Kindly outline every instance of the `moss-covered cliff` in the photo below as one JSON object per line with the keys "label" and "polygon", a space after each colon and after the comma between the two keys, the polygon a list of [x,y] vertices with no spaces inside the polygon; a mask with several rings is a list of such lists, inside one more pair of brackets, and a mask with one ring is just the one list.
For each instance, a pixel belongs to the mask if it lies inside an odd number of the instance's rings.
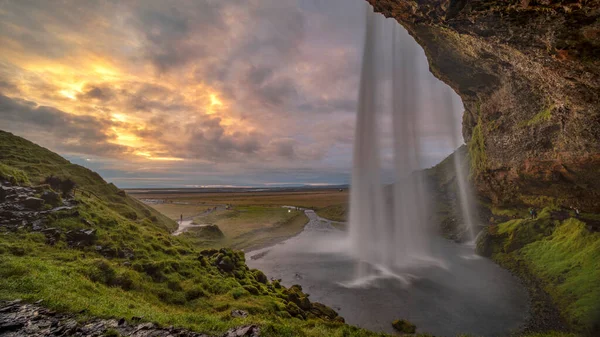
{"label": "moss-covered cliff", "polygon": [[598,169],[600,162],[600,1],[460,0],[368,0],[377,11],[400,22],[424,49],[433,74],[451,86],[461,97],[464,103],[463,134],[471,152],[473,176],[478,192],[496,204],[524,203],[542,207],[551,203],[576,207],[591,211],[600,211],[600,177]]}

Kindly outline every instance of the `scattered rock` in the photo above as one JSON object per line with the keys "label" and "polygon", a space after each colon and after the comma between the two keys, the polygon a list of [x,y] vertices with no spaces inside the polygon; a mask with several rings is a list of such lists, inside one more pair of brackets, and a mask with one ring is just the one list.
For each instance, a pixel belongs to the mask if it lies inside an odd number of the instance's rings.
{"label": "scattered rock", "polygon": [[73,230],[66,233],[67,240],[70,246],[88,246],[94,243],[97,239],[96,234],[96,229],[82,229],[80,230]]}
{"label": "scattered rock", "polygon": [[[55,313],[37,305],[28,304],[16,301],[12,302],[0,302],[0,335],[14,337],[39,336],[115,336],[146,337],[165,337],[169,336],[190,337],[216,337],[171,327],[167,328],[160,328],[151,322],[128,324],[123,318],[119,320],[113,319],[94,319],[79,323],[74,315]],[[260,337],[258,327],[253,325],[235,328],[228,331],[224,336],[231,337]]]}
{"label": "scattered rock", "polygon": [[42,199],[34,197],[25,197],[25,200],[22,202],[25,207],[29,209],[36,210],[40,210],[44,205],[45,201]]}
{"label": "scattered rock", "polygon": [[260,335],[260,330],[258,326],[252,325],[248,325],[250,326],[244,326],[230,329],[221,337],[259,337]]}
{"label": "scattered rock", "polygon": [[52,228],[47,228],[40,231],[46,236],[47,243],[52,245],[56,243],[60,238],[61,234],[61,230],[60,229],[51,227]]}
{"label": "scattered rock", "polygon": [[42,219],[37,219],[32,222],[32,226],[31,230],[34,231],[40,231],[44,229],[44,220]]}
{"label": "scattered rock", "polygon": [[408,321],[406,320],[397,320],[393,321],[392,326],[397,330],[402,333],[413,334],[416,330],[416,326]]}
{"label": "scattered rock", "polygon": [[244,318],[248,316],[248,312],[247,312],[243,310],[238,310],[236,309],[231,311],[231,316],[235,318]]}

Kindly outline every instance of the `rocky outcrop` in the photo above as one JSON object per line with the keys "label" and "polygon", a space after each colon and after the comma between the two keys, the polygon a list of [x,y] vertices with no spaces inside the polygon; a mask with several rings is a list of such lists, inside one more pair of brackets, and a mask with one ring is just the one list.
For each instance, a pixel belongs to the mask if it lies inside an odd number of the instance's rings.
{"label": "rocky outcrop", "polygon": [[[22,303],[18,301],[0,303],[0,335],[8,337],[45,336],[120,336],[143,337],[165,337],[169,336],[192,337],[211,337],[211,336],[173,327],[163,328],[148,322],[143,323],[139,322],[140,318],[132,318],[129,323],[125,318],[118,319],[94,319],[82,322],[77,320],[76,316],[68,314],[62,314],[49,310],[38,305]],[[221,337],[260,337],[260,329],[254,325],[249,325],[230,329]]]}
{"label": "rocky outcrop", "polygon": [[463,121],[463,135],[468,144],[472,162],[472,173],[478,192],[496,204],[512,204],[517,203],[541,206],[550,203],[576,207],[588,211],[600,211],[600,177],[597,173],[600,162],[600,1],[513,0],[509,1],[484,0],[367,0],[379,12],[400,22],[424,49],[433,74],[451,86],[461,97],[465,106]]}

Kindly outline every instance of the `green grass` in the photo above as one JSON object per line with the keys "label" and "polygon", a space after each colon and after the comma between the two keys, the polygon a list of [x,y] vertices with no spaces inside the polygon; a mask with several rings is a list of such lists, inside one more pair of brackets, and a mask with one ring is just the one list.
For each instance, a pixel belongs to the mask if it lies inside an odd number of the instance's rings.
{"label": "green grass", "polygon": [[600,319],[600,233],[589,233],[584,223],[572,218],[565,221],[546,239],[534,242],[523,248],[522,255],[529,264],[534,272],[546,281],[546,288],[555,300],[571,323],[576,326],[590,327]]}
{"label": "green grass", "polygon": [[317,210],[316,213],[321,217],[330,220],[340,222],[346,222],[348,219],[348,210],[349,204],[339,204],[337,205],[333,205],[322,208]]}
{"label": "green grass", "polygon": [[499,224],[493,235],[495,253],[494,258],[499,259],[509,259],[522,261],[533,276],[540,280],[544,288],[548,292],[563,316],[573,328],[581,332],[586,333],[599,328],[597,325],[600,319],[600,233],[594,233],[587,231],[585,223],[573,218],[561,221],[551,219],[551,212],[557,208],[547,207],[542,210],[536,219],[515,219]]}
{"label": "green grass", "polygon": [[24,171],[15,168],[7,165],[3,163],[0,163],[0,178],[6,179],[12,183],[12,184],[27,185],[31,184],[28,177]]}
{"label": "green grass", "polygon": [[247,250],[259,248],[282,241],[301,232],[308,220],[305,214],[301,211],[278,207],[248,206],[236,206],[231,209],[213,212],[206,216],[196,217],[194,222],[200,224],[216,224],[226,237],[220,240],[208,240],[190,233],[183,235],[193,239],[196,245],[203,247],[228,247]]}

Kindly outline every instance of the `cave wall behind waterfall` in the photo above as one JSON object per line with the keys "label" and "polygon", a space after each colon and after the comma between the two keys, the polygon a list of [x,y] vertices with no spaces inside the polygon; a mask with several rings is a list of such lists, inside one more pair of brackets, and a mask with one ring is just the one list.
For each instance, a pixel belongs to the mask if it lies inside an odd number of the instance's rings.
{"label": "cave wall behind waterfall", "polygon": [[463,135],[468,145],[473,179],[479,194],[497,204],[521,203],[542,206],[554,203],[590,211],[600,211],[600,1],[556,1],[394,0],[367,0],[377,11],[400,22],[424,49],[433,74],[451,86],[461,97],[465,106],[463,121]]}

